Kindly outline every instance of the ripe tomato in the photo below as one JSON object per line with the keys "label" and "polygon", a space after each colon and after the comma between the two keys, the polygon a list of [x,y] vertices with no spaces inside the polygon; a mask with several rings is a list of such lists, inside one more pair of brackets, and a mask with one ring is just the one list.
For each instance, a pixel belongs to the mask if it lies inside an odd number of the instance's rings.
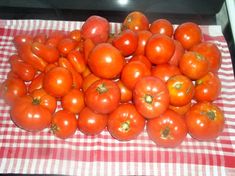
{"label": "ripe tomato", "polygon": [[187,127],[185,122],[181,116],[175,112],[171,110],[167,110],[167,111],[160,115],[160,116],[150,120],[147,123],[147,131],[149,138],[159,146],[162,147],[169,147],[171,148],[176,147],[182,143],[182,142],[185,138],[187,134]]}
{"label": "ripe tomato", "polygon": [[87,106],[88,107],[92,110],[98,113],[106,114],[112,112],[118,105],[119,104],[121,95],[120,90],[117,84],[114,82],[110,80],[107,80],[101,79],[92,84],[86,91],[85,94],[85,102]]}
{"label": "ripe tomato", "polygon": [[17,99],[10,112],[11,118],[14,123],[19,127],[27,131],[36,132],[40,131],[50,126],[52,117],[50,111],[46,108],[41,105],[40,105],[38,100],[33,99],[33,97],[29,96],[26,95]]}
{"label": "ripe tomato", "polygon": [[43,83],[44,73],[40,72],[42,73],[40,73],[37,75],[35,77],[30,83],[28,86],[28,92],[30,93],[37,89],[41,89],[43,87]]}
{"label": "ripe tomato", "polygon": [[189,111],[186,115],[186,123],[188,127],[189,134],[194,138],[198,140],[207,141],[213,140],[217,138],[222,131],[224,127],[224,116],[222,111],[216,105],[209,102],[200,102],[194,105],[193,105]]}
{"label": "ripe tomato", "polygon": [[82,37],[86,38],[85,39],[89,38],[96,44],[100,43],[105,42],[108,40],[109,32],[110,28],[108,20],[100,16],[93,15],[88,18],[82,26],[81,31]]}
{"label": "ripe tomato", "polygon": [[81,34],[81,30],[77,29],[70,31],[68,35],[69,35],[70,38],[78,42],[80,42],[82,38]]}
{"label": "ripe tomato", "polygon": [[133,91],[133,101],[138,112],[148,119],[151,119],[156,117],[163,113],[168,108],[169,102],[169,94],[166,86],[164,82],[159,78],[151,76],[147,76],[149,77],[144,77],[139,80],[138,80]]}
{"label": "ripe tomato", "polygon": [[96,76],[107,79],[111,79],[117,77],[120,73],[124,65],[125,61],[122,55],[119,50],[115,48],[115,47],[108,43],[102,43],[97,45],[96,45],[94,49],[91,52],[88,59],[88,64],[91,70]]}
{"label": "ripe tomato", "polygon": [[198,44],[191,48],[191,50],[200,53],[202,55],[208,60],[209,64],[209,71],[213,72],[217,72],[219,69],[221,65],[221,53],[216,44],[209,42],[202,42]]}
{"label": "ripe tomato", "polygon": [[67,58],[71,64],[78,73],[82,73],[86,68],[86,62],[83,55],[80,51],[72,50],[74,51],[69,52],[67,56]]}
{"label": "ripe tomato", "polygon": [[120,102],[123,103],[128,102],[132,100],[132,91],[127,88],[122,82],[120,79],[117,83],[117,85],[118,85],[120,90],[121,96]]}
{"label": "ripe tomato", "polygon": [[89,39],[85,39],[83,43],[83,50],[85,61],[87,62],[88,59],[91,52],[95,46],[95,44],[92,40],[88,38]]}
{"label": "ripe tomato", "polygon": [[137,81],[143,77],[146,76],[150,76],[151,74],[150,70],[145,66],[145,64],[139,61],[134,61],[126,64],[123,69],[121,75],[121,80],[126,87],[131,90],[133,90]]}
{"label": "ripe tomato", "polygon": [[113,46],[114,46],[121,52],[123,56],[128,56],[134,53],[137,47],[138,41],[137,34],[133,31],[128,29],[123,31],[113,38],[112,42]]}
{"label": "ripe tomato", "polygon": [[71,73],[66,69],[62,67],[56,67],[54,68],[53,68],[46,73],[45,74],[43,81],[43,88],[44,88],[46,92],[55,97],[61,97],[68,93],[72,86],[72,84],[73,82]]}
{"label": "ripe tomato", "polygon": [[192,99],[194,95],[195,89],[193,84],[191,80],[185,76],[183,75],[177,75],[172,77],[167,81],[167,85],[166,83],[169,92],[170,98],[170,104],[174,106],[183,106],[191,102]]}
{"label": "ripe tomato", "polygon": [[206,58],[200,54],[199,53],[188,51],[190,52],[185,52],[182,58],[180,59],[179,64],[180,71],[189,78],[193,80],[199,79],[207,74],[209,69],[209,64]]}
{"label": "ripe tomato", "polygon": [[214,73],[210,72],[204,76],[196,81],[195,88],[195,93],[194,97],[196,100],[197,101],[213,101],[217,99],[221,91],[221,83],[219,77]]}
{"label": "ripe tomato", "polygon": [[82,84],[82,88],[84,92],[95,82],[98,80],[100,80],[100,78],[91,73],[92,74],[90,74],[86,77],[84,79]]}
{"label": "ripe tomato", "polygon": [[106,127],[107,126],[108,116],[104,114],[99,114],[94,112],[90,109],[86,107],[84,108],[83,108],[79,115],[78,122],[78,129],[83,133],[87,135],[97,135],[101,133]]}
{"label": "ripe tomato", "polygon": [[58,48],[60,54],[64,56],[68,56],[66,55],[75,48],[77,44],[77,41],[70,38],[63,38],[63,39],[59,41],[57,48]]}
{"label": "ripe tomato", "polygon": [[121,104],[109,115],[108,122],[108,130],[111,135],[116,139],[121,141],[125,141],[135,139],[144,129],[145,124],[145,120],[143,116],[138,113],[134,105],[130,104]]}
{"label": "ripe tomato", "polygon": [[129,61],[130,62],[135,61],[139,61],[145,64],[146,67],[150,70],[152,66],[151,62],[149,61],[145,55],[135,55],[132,57],[131,58]]}
{"label": "ripe tomato", "polygon": [[170,109],[174,111],[180,115],[184,116],[189,110],[191,108],[192,104],[191,102],[187,104],[182,106],[177,106],[169,105],[169,109]]}
{"label": "ripe tomato", "polygon": [[172,37],[174,31],[172,23],[169,20],[165,19],[158,19],[154,21],[151,25],[149,30],[154,34],[164,34],[170,37]]}
{"label": "ripe tomato", "polygon": [[179,61],[183,56],[184,52],[185,52],[183,47],[179,41],[175,40],[174,39],[175,49],[175,50],[173,55],[168,62],[169,64],[173,65],[178,66]]}
{"label": "ripe tomato", "polygon": [[149,31],[147,30],[143,30],[135,32],[137,33],[137,35],[138,41],[136,51],[135,49],[134,55],[144,55],[145,53],[145,47],[148,40],[152,35],[153,34]]}
{"label": "ripe tomato", "polygon": [[183,23],[177,27],[174,34],[174,38],[179,41],[186,50],[188,50],[194,46],[195,45],[199,44],[202,40],[202,32],[199,26],[196,24],[192,22],[187,22]]}
{"label": "ripe tomato", "polygon": [[47,39],[47,35],[44,33],[39,33],[33,38],[33,42],[37,42],[42,44],[46,44],[45,43]]}
{"label": "ripe tomato", "polygon": [[167,64],[160,64],[156,66],[157,67],[152,68],[151,73],[151,75],[157,77],[161,79],[162,81],[167,82],[168,79],[173,76],[181,74],[181,73],[178,67],[177,67],[173,65]]}
{"label": "ripe tomato", "polygon": [[160,64],[167,63],[172,56],[173,56],[175,48],[175,45],[173,39],[165,35],[159,34],[153,34],[149,39],[146,45],[145,52],[146,55],[149,60],[154,64]]}
{"label": "ripe tomato", "polygon": [[31,44],[33,41],[33,39],[31,35],[27,34],[22,34],[15,36],[13,40],[13,41],[17,48],[21,45],[27,43]]}
{"label": "ripe tomato", "polygon": [[72,113],[68,111],[64,110],[60,110],[56,112],[52,117],[51,130],[53,134],[57,137],[64,139],[68,138],[74,135],[77,129],[77,121],[76,116]]}
{"label": "ripe tomato", "polygon": [[76,114],[77,113],[78,113],[83,109],[85,105],[84,101],[84,97],[83,92],[79,91],[81,90],[76,89],[72,89],[64,96],[63,96],[61,101],[63,109]]}
{"label": "ripe tomato", "polygon": [[122,30],[130,29],[131,30],[135,31],[148,30],[149,28],[149,22],[147,17],[141,12],[137,11],[132,11],[134,12],[129,13],[124,20],[124,21],[122,25]]}
{"label": "ripe tomato", "polygon": [[57,47],[59,42],[64,38],[65,38],[65,36],[64,32],[60,31],[52,31],[49,35],[47,40],[45,44],[48,45],[55,47]]}

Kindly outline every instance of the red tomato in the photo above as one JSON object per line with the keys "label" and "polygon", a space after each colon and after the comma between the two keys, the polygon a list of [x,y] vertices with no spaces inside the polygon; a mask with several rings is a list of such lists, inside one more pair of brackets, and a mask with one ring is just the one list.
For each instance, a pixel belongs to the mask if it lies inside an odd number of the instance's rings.
{"label": "red tomato", "polygon": [[213,101],[217,99],[220,94],[221,90],[221,83],[219,77],[214,73],[210,72],[204,76],[196,81],[195,88],[195,93],[194,98],[198,101]]}
{"label": "red tomato", "polygon": [[173,76],[181,74],[181,73],[178,67],[174,66],[175,65],[165,64],[160,64],[156,66],[157,67],[152,68],[151,72],[152,76],[154,76],[160,78],[162,81],[167,82],[168,79]]}
{"label": "red tomato", "polygon": [[191,108],[192,104],[191,102],[187,104],[182,106],[177,106],[169,105],[169,109],[170,109],[174,111],[180,115],[184,116],[189,110]]}
{"label": "red tomato", "polygon": [[199,44],[202,40],[202,32],[199,26],[196,24],[192,22],[187,22],[183,23],[177,27],[174,34],[174,38],[180,42],[184,48],[188,50],[194,46],[195,45]]}
{"label": "red tomato", "polygon": [[122,55],[119,50],[115,48],[115,47],[108,43],[102,43],[95,46],[95,47],[90,54],[88,60],[88,64],[91,70],[96,76],[107,79],[111,79],[117,77],[120,73],[124,65],[125,61]]}
{"label": "red tomato", "polygon": [[152,35],[152,33],[150,31],[146,30],[143,30],[135,32],[137,33],[138,42],[137,47],[134,53],[134,55],[144,55],[145,53],[145,47],[148,40]]}
{"label": "red tomato", "polygon": [[191,50],[200,53],[202,55],[208,60],[209,64],[209,71],[213,72],[217,72],[219,69],[221,65],[221,53],[216,44],[209,42],[204,42],[200,43],[191,48]]}
{"label": "red tomato", "polygon": [[171,77],[167,82],[167,87],[169,92],[170,98],[170,104],[174,106],[183,106],[191,102],[192,99],[194,95],[195,89],[193,84],[191,80],[185,76],[183,75],[178,75]]}
{"label": "red tomato", "polygon": [[44,33],[40,33],[38,34],[33,38],[33,42],[37,42],[43,44],[45,44],[47,40],[47,35]]}
{"label": "red tomato", "polygon": [[100,114],[96,113],[89,109],[90,108],[84,107],[86,108],[83,108],[79,115],[78,122],[78,129],[83,133],[87,135],[97,135],[101,133],[106,127],[107,126],[108,116],[104,114]]}
{"label": "red tomato", "polygon": [[154,34],[164,34],[170,37],[172,37],[174,31],[172,23],[169,20],[165,19],[159,19],[155,20],[151,25],[150,28],[150,32],[152,32]]}
{"label": "red tomato", "polygon": [[44,77],[43,84],[43,88],[44,88],[46,92],[55,97],[61,97],[68,93],[70,91],[73,82],[71,73],[66,69],[62,67],[55,67],[47,72]]}
{"label": "red tomato", "polygon": [[135,139],[144,129],[145,124],[145,120],[143,116],[138,113],[134,105],[130,104],[121,104],[109,115],[108,122],[108,130],[111,135],[116,139],[121,141],[125,141]]}
{"label": "red tomato", "polygon": [[141,12],[137,11],[132,11],[134,12],[129,13],[124,20],[124,21],[122,25],[122,30],[130,29],[131,30],[135,31],[148,30],[149,28],[149,22],[147,17]]}
{"label": "red tomato", "polygon": [[100,78],[91,73],[91,74],[84,78],[83,85],[82,83],[82,88],[84,92],[95,82],[98,80],[100,80]]}
{"label": "red tomato", "polygon": [[120,101],[121,94],[118,85],[114,82],[110,80],[105,80],[101,79],[103,80],[99,80],[94,83],[86,90],[85,95],[85,102],[87,106],[88,107],[92,110],[98,113],[106,114],[111,112],[115,109],[116,109]]}
{"label": "red tomato", "polygon": [[17,48],[23,44],[27,43],[31,44],[33,41],[33,39],[31,35],[27,34],[21,34],[16,36],[15,36],[13,41]]}
{"label": "red tomato", "polygon": [[222,131],[224,127],[224,115],[222,111],[214,104],[207,102],[200,102],[196,104],[192,106],[192,107],[186,115],[186,123],[188,127],[189,133],[192,137],[198,140],[204,141],[208,141],[216,139]]}
{"label": "red tomato", "polygon": [[79,51],[74,50],[70,52],[69,52],[67,56],[67,58],[71,64],[78,73],[82,73],[85,69],[86,68],[86,64],[83,54]]}
{"label": "red tomato", "polygon": [[175,50],[173,55],[168,62],[169,64],[173,65],[178,66],[179,61],[183,56],[184,52],[185,52],[183,47],[179,41],[175,40],[174,39],[175,49]]}
{"label": "red tomato", "polygon": [[109,32],[110,29],[108,20],[100,16],[97,16],[93,15],[88,18],[82,26],[81,31],[82,37],[86,38],[85,39],[89,38],[96,44],[100,43],[105,42],[108,40]]}
{"label": "red tomato", "polygon": [[145,117],[145,118],[150,119],[154,118],[165,112],[169,105],[169,94],[166,86],[164,82],[158,78],[153,76],[149,76],[147,77],[141,78],[136,84],[136,85],[133,91],[133,101],[136,107],[137,111]]}
{"label": "red tomato", "polygon": [[11,110],[10,113],[12,121],[19,127],[27,131],[36,132],[40,131],[50,126],[52,117],[50,111],[38,103],[40,102],[32,98],[34,97],[28,96],[24,96],[19,98],[18,98],[14,105],[13,105]]}
{"label": "red tomato", "polygon": [[176,147],[181,144],[184,139],[186,138],[187,132],[187,127],[185,122],[181,116],[175,112],[171,110],[167,110],[167,111],[160,115],[160,116],[150,120],[147,123],[147,131],[148,135],[152,141],[156,143],[158,146],[163,147],[169,147],[171,148]]}
{"label": "red tomato", "polygon": [[146,56],[142,55],[135,55],[132,57],[131,58],[129,61],[130,62],[135,61],[139,61],[145,64],[146,67],[150,70],[152,66],[151,62],[148,60]]}
{"label": "red tomato", "polygon": [[53,31],[53,32],[49,34],[48,38],[45,44],[48,45],[55,47],[57,47],[59,42],[64,38],[65,38],[65,36],[64,32],[60,31]]}
{"label": "red tomato", "polygon": [[51,130],[54,135],[59,138],[64,139],[71,137],[74,135],[77,129],[77,121],[76,116],[72,113],[68,111],[64,110],[59,110],[61,111],[58,111],[53,115],[52,120],[51,126]]}
{"label": "red tomato", "polygon": [[67,56],[68,53],[74,49],[75,49],[75,48],[77,45],[77,41],[70,38],[65,38],[61,40],[60,40],[57,47],[59,51],[60,54],[64,56]]}
{"label": "red tomato", "polygon": [[28,92],[30,93],[37,89],[41,89],[43,87],[43,83],[44,73],[39,73],[30,83],[28,86]]}
{"label": "red tomato", "polygon": [[89,67],[86,67],[84,71],[82,73],[82,77],[85,78],[91,74],[91,71]]}
{"label": "red tomato", "polygon": [[145,76],[150,76],[151,74],[150,70],[141,62],[139,61],[134,61],[126,64],[123,69],[121,75],[121,80],[126,87],[131,90],[133,90],[137,81],[140,79]]}
{"label": "red tomato", "polygon": [[209,64],[206,58],[200,54],[198,53],[189,51],[189,52],[184,53],[183,57],[180,59],[179,64],[180,71],[189,78],[193,80],[199,79],[204,76],[208,73],[209,65]]}
{"label": "red tomato", "polygon": [[81,30],[77,29],[73,30],[69,32],[69,37],[74,40],[78,42],[80,42],[82,38],[81,34]]}
{"label": "red tomato", "polygon": [[132,100],[132,91],[127,88],[122,82],[120,79],[117,83],[117,84],[119,87],[121,94],[121,98],[120,102],[123,103],[128,102]]}
{"label": "red tomato", "polygon": [[94,42],[90,39],[88,38],[89,39],[85,39],[85,41],[83,43],[84,47],[83,45],[84,49],[83,47],[84,52],[83,50],[85,59],[86,63],[88,59],[91,52],[95,46]]}
{"label": "red tomato", "polygon": [[173,56],[175,48],[175,45],[173,39],[165,35],[159,34],[153,34],[149,39],[146,45],[145,52],[146,55],[149,60],[154,64],[160,64],[167,63],[172,56]]}
{"label": "red tomato", "polygon": [[138,41],[137,34],[131,30],[128,29],[123,31],[113,38],[112,42],[113,46],[114,46],[121,52],[123,56],[128,56],[134,53],[137,47]]}

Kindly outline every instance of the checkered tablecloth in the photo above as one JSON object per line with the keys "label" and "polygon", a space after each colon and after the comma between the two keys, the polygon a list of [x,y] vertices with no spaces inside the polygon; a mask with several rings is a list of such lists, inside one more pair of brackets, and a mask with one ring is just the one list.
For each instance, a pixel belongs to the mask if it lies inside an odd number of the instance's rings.
{"label": "checkered tablecloth", "polygon": [[[215,103],[224,111],[226,122],[224,131],[219,138],[212,142],[199,142],[193,139],[188,135],[184,142],[178,147],[173,149],[159,148],[148,138],[146,131],[142,132],[140,136],[135,140],[125,142],[121,142],[113,139],[106,130],[96,136],[85,136],[79,131],[71,138],[64,140],[59,139],[50,134],[48,129],[38,133],[32,133],[26,132],[16,127],[11,120],[9,114],[9,106],[6,105],[3,100],[0,100],[0,173],[52,174],[79,175],[85,176],[98,175],[147,175],[162,176],[166,175],[179,176],[197,176],[201,175],[222,176],[235,176],[235,83],[233,70],[230,56],[227,44],[222,34],[220,26],[201,26],[203,31],[205,40],[214,42],[218,46],[222,53],[222,65],[219,71],[219,76],[222,82],[222,92],[218,99]],[[9,56],[16,52],[12,40],[15,35],[25,33],[29,33],[33,35],[43,32],[48,33],[53,30],[59,30],[70,31],[81,27],[82,22],[55,21],[33,20],[0,20],[0,82],[4,81],[10,68],[8,61]],[[120,24],[112,23],[111,26],[112,32],[117,32],[120,28]]]}

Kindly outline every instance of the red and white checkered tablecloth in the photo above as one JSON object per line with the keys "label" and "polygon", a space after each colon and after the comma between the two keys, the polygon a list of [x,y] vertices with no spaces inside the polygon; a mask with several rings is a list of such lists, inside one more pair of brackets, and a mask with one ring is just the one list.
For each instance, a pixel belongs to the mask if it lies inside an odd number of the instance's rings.
{"label": "red and white checkered tablecloth", "polygon": [[[85,136],[79,131],[71,138],[64,140],[59,139],[50,134],[48,129],[38,133],[31,133],[23,131],[14,125],[9,116],[9,106],[6,105],[3,100],[0,100],[0,173],[52,174],[79,175],[147,175],[162,176],[166,175],[179,176],[197,176],[201,175],[222,176],[235,176],[235,83],[233,70],[230,56],[227,44],[222,34],[220,26],[201,26],[203,31],[205,40],[214,42],[218,46],[222,53],[222,65],[219,71],[219,76],[222,82],[222,92],[218,99],[215,103],[224,111],[226,120],[225,129],[219,138],[212,142],[199,142],[193,139],[188,135],[184,142],[178,147],[173,149],[159,148],[149,139],[145,130],[136,140],[125,142],[121,142],[113,139],[106,130],[96,136]],[[8,61],[9,56],[16,52],[12,40],[15,35],[25,33],[29,33],[33,35],[43,32],[48,33],[53,30],[61,30],[68,31],[80,28],[83,22],[56,21],[34,20],[0,20],[0,82],[4,81],[10,68]],[[117,32],[120,28],[120,24],[112,23],[111,26],[112,32]]]}

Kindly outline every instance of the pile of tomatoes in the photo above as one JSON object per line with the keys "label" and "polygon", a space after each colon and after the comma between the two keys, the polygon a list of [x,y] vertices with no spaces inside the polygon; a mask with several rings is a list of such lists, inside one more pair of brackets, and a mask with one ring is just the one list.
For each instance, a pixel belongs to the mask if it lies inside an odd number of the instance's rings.
{"label": "pile of tomatoes", "polygon": [[174,29],[173,25],[167,19],[158,19],[151,23],[143,13],[135,11],[128,14],[122,24],[120,34],[110,34],[110,24],[107,19],[99,16],[90,16],[84,23],[81,28],[66,33],[62,31],[53,31],[48,35],[41,33],[34,36],[26,34],[15,36],[13,41],[18,52],[9,58],[11,69],[6,80],[1,85],[1,97],[11,106],[10,115],[13,122],[19,127],[27,131],[36,132],[49,127],[54,135],[63,139],[71,137],[78,130],[87,135],[97,135],[106,129],[115,139],[123,141],[135,139],[146,127],[149,138],[161,147],[176,147],[183,141],[188,133],[194,138],[200,140],[214,140],[223,131],[224,121],[223,112],[213,102],[220,95],[221,83],[217,73],[221,63],[221,53],[214,43],[203,41],[203,35],[199,26],[191,22],[182,23]]}

